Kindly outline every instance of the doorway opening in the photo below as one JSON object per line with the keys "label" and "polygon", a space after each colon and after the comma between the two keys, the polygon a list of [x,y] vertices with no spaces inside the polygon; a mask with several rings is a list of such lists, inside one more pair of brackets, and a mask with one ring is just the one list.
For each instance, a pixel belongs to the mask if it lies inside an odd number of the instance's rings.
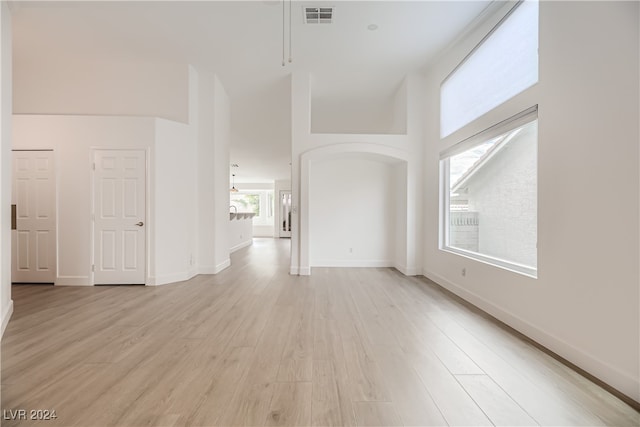
{"label": "doorway opening", "polygon": [[279,236],[281,238],[291,238],[291,214],[292,194],[290,190],[281,190],[280,193],[280,213]]}

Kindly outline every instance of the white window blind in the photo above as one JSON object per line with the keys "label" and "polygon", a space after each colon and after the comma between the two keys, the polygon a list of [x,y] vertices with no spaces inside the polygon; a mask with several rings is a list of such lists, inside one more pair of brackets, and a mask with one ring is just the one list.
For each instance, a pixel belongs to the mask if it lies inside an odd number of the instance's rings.
{"label": "white window blind", "polygon": [[538,81],[538,3],[534,0],[527,0],[520,3],[465,59],[449,76],[441,86],[441,137],[447,136],[531,86]]}

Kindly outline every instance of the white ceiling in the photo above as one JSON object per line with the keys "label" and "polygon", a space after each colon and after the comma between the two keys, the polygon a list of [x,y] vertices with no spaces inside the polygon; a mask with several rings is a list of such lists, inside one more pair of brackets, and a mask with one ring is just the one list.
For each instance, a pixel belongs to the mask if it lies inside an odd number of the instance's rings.
{"label": "white ceiling", "polygon": [[[68,57],[132,58],[190,64],[210,70],[218,74],[230,97],[232,105],[232,138],[231,161],[240,165],[235,171],[237,182],[261,182],[289,177],[290,147],[290,95],[289,76],[292,71],[309,71],[314,77],[314,98],[329,99],[335,103],[351,100],[376,97],[383,101],[394,93],[406,73],[423,68],[487,7],[490,1],[337,1],[330,2],[292,1],[292,63],[282,67],[282,1],[198,1],[20,2],[14,13],[14,54],[24,58],[39,56]],[[331,24],[303,24],[302,6],[335,6],[335,22]],[[377,24],[378,30],[367,30],[368,24]],[[288,15],[289,0],[284,8]]]}

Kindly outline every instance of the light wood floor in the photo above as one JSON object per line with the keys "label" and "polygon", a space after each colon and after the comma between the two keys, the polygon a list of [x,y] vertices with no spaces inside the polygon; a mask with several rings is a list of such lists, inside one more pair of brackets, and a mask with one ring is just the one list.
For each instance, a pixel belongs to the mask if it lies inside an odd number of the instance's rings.
{"label": "light wood floor", "polygon": [[255,244],[234,254],[232,267],[215,276],[199,276],[187,282],[159,287],[79,287],[13,286],[14,314],[2,342],[2,409],[55,409],[57,420],[34,422],[3,420],[3,426],[21,425],[64,426],[225,426],[436,425],[590,425],[639,426],[640,414],[616,398],[422,278],[407,278],[392,269],[314,269],[312,277],[298,277],[287,274],[288,240],[256,239]]}

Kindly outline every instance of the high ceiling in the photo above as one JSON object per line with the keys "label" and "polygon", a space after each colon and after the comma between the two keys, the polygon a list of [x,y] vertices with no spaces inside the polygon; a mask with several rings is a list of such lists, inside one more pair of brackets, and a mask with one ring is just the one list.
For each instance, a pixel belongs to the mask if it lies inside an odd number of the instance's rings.
{"label": "high ceiling", "polygon": [[[289,177],[290,147],[290,97],[289,74],[296,71],[309,71],[314,79],[313,98],[330,101],[335,105],[352,100],[376,100],[382,102],[391,97],[407,72],[421,70],[489,5],[490,1],[335,1],[331,2],[294,1],[290,4],[287,0],[285,5],[285,27],[289,26],[289,7],[291,7],[292,43],[292,62],[282,66],[283,3],[279,1],[198,1],[20,2],[14,13],[14,55],[24,58],[44,57],[55,58],[91,57],[144,58],[151,61],[191,64],[217,73],[230,96],[232,108],[232,129],[231,162],[239,164],[236,182],[262,182]],[[335,6],[334,22],[330,24],[304,24],[303,6]],[[372,31],[368,28],[372,23],[378,28]]]}

